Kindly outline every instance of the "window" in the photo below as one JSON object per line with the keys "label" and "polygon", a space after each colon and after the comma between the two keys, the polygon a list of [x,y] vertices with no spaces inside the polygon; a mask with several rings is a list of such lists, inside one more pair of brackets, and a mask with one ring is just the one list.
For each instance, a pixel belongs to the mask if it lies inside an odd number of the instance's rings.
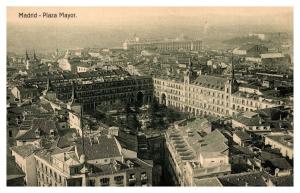
{"label": "window", "polygon": [[108,186],[109,184],[110,179],[108,178],[104,178],[100,179],[100,184],[103,186]]}
{"label": "window", "polygon": [[122,185],[124,182],[124,176],[116,176],[114,177],[115,183],[115,184],[120,185]]}

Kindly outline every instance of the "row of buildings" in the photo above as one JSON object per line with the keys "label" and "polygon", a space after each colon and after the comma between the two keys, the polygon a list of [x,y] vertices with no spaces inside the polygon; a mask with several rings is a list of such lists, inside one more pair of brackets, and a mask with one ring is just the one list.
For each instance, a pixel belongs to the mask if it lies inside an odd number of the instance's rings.
{"label": "row of buildings", "polygon": [[161,51],[175,51],[179,50],[194,51],[198,51],[202,49],[202,41],[200,40],[194,40],[176,39],[171,39],[171,40],[151,41],[147,41],[143,42],[139,41],[125,41],[123,44],[123,49],[125,50],[129,50],[131,49],[139,51],[150,49],[155,49]]}
{"label": "row of buildings", "polygon": [[152,186],[152,164],[137,158],[125,158],[122,152],[122,148],[114,136],[106,135],[101,136],[86,137],[74,139],[73,143],[66,147],[58,146],[48,149],[28,143],[10,148],[13,156],[14,156],[16,164],[20,167],[25,174],[25,184],[28,186]]}
{"label": "row of buildings", "polygon": [[275,102],[266,99],[255,89],[245,88],[239,85],[234,76],[234,72],[232,72],[232,76],[229,78],[207,75],[195,75],[190,66],[184,74],[183,78],[174,79],[167,76],[157,77],[153,78],[155,95],[159,102],[168,106],[173,107],[182,111],[189,112],[195,115],[211,115],[220,117],[225,116],[231,116],[240,112],[254,111],[258,109],[270,108],[279,105],[276,100]]}

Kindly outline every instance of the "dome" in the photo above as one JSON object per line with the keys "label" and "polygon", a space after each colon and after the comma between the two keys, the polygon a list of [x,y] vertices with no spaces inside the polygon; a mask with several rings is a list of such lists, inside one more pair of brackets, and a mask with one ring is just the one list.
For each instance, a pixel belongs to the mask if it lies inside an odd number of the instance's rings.
{"label": "dome", "polygon": [[86,157],[83,153],[80,157],[80,162],[81,164],[85,163],[86,159]]}

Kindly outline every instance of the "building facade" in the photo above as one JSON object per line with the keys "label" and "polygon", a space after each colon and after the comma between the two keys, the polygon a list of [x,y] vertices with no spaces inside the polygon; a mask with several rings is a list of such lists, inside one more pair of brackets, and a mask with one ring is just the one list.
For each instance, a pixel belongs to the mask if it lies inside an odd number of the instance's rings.
{"label": "building facade", "polygon": [[290,159],[293,159],[293,135],[280,132],[278,133],[270,133],[269,135],[265,136],[265,145],[269,145],[273,148],[279,149],[279,150],[282,155],[282,156],[287,157]]}
{"label": "building facade", "polygon": [[25,176],[24,180],[27,187],[28,186],[36,186],[37,184],[36,171],[35,167],[36,167],[34,156],[35,151],[39,150],[38,149],[35,145],[27,144],[29,145],[17,146],[10,148],[12,155],[14,158],[16,163],[21,169],[24,172]]}
{"label": "building facade", "polygon": [[180,49],[191,51],[197,51],[202,49],[202,41],[200,40],[169,40],[167,41],[151,41],[147,42],[131,41],[125,41],[123,44],[123,49],[127,50],[128,49],[132,49],[140,51],[146,49],[156,49],[162,51],[176,51]]}
{"label": "building facade", "polygon": [[231,167],[229,163],[229,152],[227,144],[227,139],[217,130],[210,132],[211,126],[206,119],[197,120],[198,126],[193,127],[189,124],[183,125],[181,123],[173,125],[174,127],[169,128],[165,135],[166,139],[166,160],[168,163],[168,171],[172,177],[175,185],[186,186],[193,186],[195,179],[199,179],[216,176],[220,176],[228,174],[231,172]]}
{"label": "building facade", "polygon": [[228,78],[205,75],[194,76],[190,68],[186,71],[182,80],[165,77],[154,77],[154,93],[160,104],[175,108],[181,111],[188,112],[197,115],[211,115],[219,117],[233,115],[239,112],[254,111],[258,109],[269,108],[277,105],[263,99],[263,97],[256,94],[239,91],[239,86],[234,77],[234,71],[232,77]]}
{"label": "building facade", "polygon": [[81,82],[74,84],[66,83],[68,84],[59,84],[55,85],[55,90],[57,98],[62,101],[67,101],[71,99],[72,95],[76,95],[75,96],[77,103],[82,104],[84,109],[90,109],[95,110],[97,105],[109,105],[117,103],[130,103],[147,104],[153,101],[153,83],[151,77],[137,76],[138,77],[119,78],[100,81],[87,81]]}
{"label": "building facade", "polygon": [[152,186],[152,165],[147,163],[144,161],[137,158],[128,159],[123,157],[121,153],[121,147],[114,137],[110,136],[101,136],[99,137],[84,137],[84,145],[79,143],[75,145],[64,148],[57,148],[53,150],[41,150],[35,154],[36,164],[36,169],[37,185],[40,186]]}

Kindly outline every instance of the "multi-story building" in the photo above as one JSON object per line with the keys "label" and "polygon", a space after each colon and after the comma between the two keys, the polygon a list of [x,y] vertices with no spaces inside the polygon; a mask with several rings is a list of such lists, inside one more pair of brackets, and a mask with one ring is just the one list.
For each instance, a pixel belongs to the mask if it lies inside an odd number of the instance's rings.
{"label": "multi-story building", "polygon": [[60,147],[53,150],[44,150],[40,151],[35,154],[36,163],[37,181],[38,186],[151,186],[152,182],[152,165],[137,158],[130,159],[124,158],[121,152],[121,147],[117,140],[112,136],[97,136],[93,137],[85,137],[76,142],[74,145],[61,149]]}
{"label": "multi-story building", "polygon": [[125,41],[123,44],[123,49],[127,50],[128,49],[132,49],[140,51],[146,49],[156,49],[160,51],[176,51],[181,49],[189,51],[197,51],[202,49],[202,41],[200,40],[182,40],[172,39],[172,40],[152,41],[145,42],[135,41]]}
{"label": "multi-story building", "polygon": [[166,157],[168,164],[168,169],[176,185],[186,186],[190,186],[194,184],[195,179],[207,178],[208,177],[225,175],[231,173],[231,167],[229,163],[229,158],[228,154],[229,152],[227,144],[227,138],[224,137],[218,129],[210,132],[211,126],[206,119],[197,120],[197,126],[193,126],[188,123],[182,124],[184,123],[175,124],[174,127],[169,128],[165,135],[166,139]]}
{"label": "multi-story building", "polygon": [[40,149],[35,146],[36,145],[28,144],[27,145],[17,146],[10,148],[12,155],[14,158],[16,163],[21,169],[24,172],[25,176],[24,180],[26,185],[29,186],[36,186],[37,184],[36,172],[35,165],[34,153]]}
{"label": "multi-story building", "polygon": [[282,155],[282,156],[287,157],[290,159],[293,159],[293,135],[288,133],[279,132],[277,133],[270,133],[269,135],[265,136],[265,145],[269,145],[273,148],[279,149],[279,150]]}
{"label": "multi-story building", "polygon": [[15,98],[20,100],[31,99],[37,98],[39,95],[40,94],[38,89],[37,87],[29,86],[15,86],[11,91],[12,94]]}
{"label": "multi-story building", "polygon": [[[21,124],[19,131],[16,137],[16,142],[17,146],[28,145],[28,144],[40,146],[42,142],[40,141],[45,137],[49,137],[53,139],[56,137],[58,132],[57,129],[55,121],[52,120],[48,118],[36,118],[27,121],[26,120],[24,124]],[[28,124],[29,128],[23,127],[26,122],[30,122]]]}
{"label": "multi-story building", "polygon": [[[127,74],[115,74],[108,72],[106,75],[105,73],[97,76],[90,75],[98,72],[90,73],[80,73],[83,79],[78,78],[78,80],[74,77],[68,80],[59,81],[55,79],[54,81],[48,77],[46,81],[46,86],[45,83],[39,83],[49,90],[55,94],[54,98],[60,100],[58,101],[67,102],[74,96],[76,99],[77,103],[82,104],[84,110],[86,109],[95,110],[97,105],[108,105],[116,103],[136,103],[140,105],[145,104],[152,102],[153,98],[153,82],[151,77],[145,76],[131,76]],[[39,84],[37,81],[30,83],[33,84]]]}
{"label": "multi-story building", "polygon": [[104,80],[86,81],[74,84],[69,83],[65,84],[56,84],[54,89],[57,95],[56,94],[57,99],[63,101],[67,101],[71,98],[72,94],[76,95],[75,97],[78,103],[82,104],[84,109],[91,109],[95,110],[97,105],[107,105],[116,103],[120,103],[124,102],[131,103],[137,102],[139,104],[146,104],[151,102],[153,97],[153,85],[151,77],[132,76],[125,78],[124,77],[108,78]]}
{"label": "multi-story building", "polygon": [[241,56],[255,57],[268,52],[268,48],[262,45],[255,45],[251,44],[248,44],[244,45],[240,47],[233,50],[233,54]]}
{"label": "multi-story building", "polygon": [[245,112],[243,113],[234,115],[232,119],[232,126],[233,128],[237,128],[250,132],[263,133],[267,133],[271,131],[270,123],[266,122],[265,120],[261,118],[259,114],[254,112]]}
{"label": "multi-story building", "polygon": [[219,77],[215,76],[203,75],[196,76],[191,69],[190,63],[189,66],[183,77],[175,79],[171,77],[154,77],[154,93],[160,104],[176,108],[182,111],[189,112],[195,115],[203,115],[226,116],[233,115],[239,112],[249,111],[253,111],[258,109],[269,108],[277,105],[263,98],[263,96],[253,93],[249,93],[246,91],[240,90],[237,82],[234,77],[234,72],[232,72],[232,77],[230,78]]}

